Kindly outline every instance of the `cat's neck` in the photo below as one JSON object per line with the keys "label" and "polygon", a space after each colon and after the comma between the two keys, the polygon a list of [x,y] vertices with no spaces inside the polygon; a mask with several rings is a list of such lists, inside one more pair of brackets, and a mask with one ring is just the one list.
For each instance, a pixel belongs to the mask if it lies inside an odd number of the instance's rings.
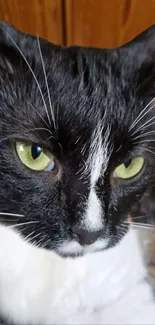
{"label": "cat's neck", "polygon": [[[92,283],[94,278],[95,288],[97,285],[107,292],[105,304],[106,302],[107,304],[108,292],[110,296],[110,290],[113,290],[112,295],[114,299],[114,292],[117,296],[124,291],[133,286],[138,282],[145,277],[146,273],[146,269],[144,265],[139,242],[138,240],[136,230],[130,229],[127,235],[114,247],[108,250],[83,256],[74,260],[69,259],[65,261],[66,266],[70,271],[70,280],[74,281],[74,279],[78,277],[82,280],[82,277],[86,281]],[[111,296],[108,297],[111,299]]]}
{"label": "cat's neck", "polygon": [[[0,244],[3,249],[0,253],[0,278],[2,285],[1,291],[3,298],[3,302],[1,299],[1,307],[8,315],[13,313],[21,321],[20,316],[25,317],[30,321],[37,317],[35,312],[37,306],[42,306],[40,310],[37,308],[37,315],[38,319],[44,319],[43,314],[44,310],[54,310],[54,314],[50,313],[51,317],[59,317],[61,308],[62,314],[62,321],[69,311],[70,306],[73,313],[79,308],[98,308],[99,305],[103,306],[116,301],[126,293],[131,288],[136,286],[145,276],[145,269],[143,264],[138,241],[134,230],[130,230],[123,240],[113,248],[101,252],[89,254],[74,259],[68,258],[64,259],[52,252],[38,249],[23,241],[23,239],[13,231],[0,226]],[[23,304],[18,308],[23,298],[23,293],[25,302],[23,310]],[[56,322],[58,318],[51,318],[49,322]],[[12,292],[12,300],[9,299],[8,292]],[[17,305],[13,306],[17,301]],[[27,292],[27,297],[24,293]],[[62,302],[64,307],[62,309]]]}

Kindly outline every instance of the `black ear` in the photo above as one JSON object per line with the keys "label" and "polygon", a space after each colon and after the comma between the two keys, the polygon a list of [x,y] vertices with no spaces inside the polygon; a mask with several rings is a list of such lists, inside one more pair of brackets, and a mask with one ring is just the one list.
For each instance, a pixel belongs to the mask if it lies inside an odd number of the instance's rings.
{"label": "black ear", "polygon": [[130,66],[134,73],[137,80],[139,90],[143,92],[143,91],[148,92],[151,94],[155,94],[155,25],[153,25],[145,31],[139,35],[130,42],[125,45],[122,49],[122,50],[126,52],[126,60],[125,64],[130,65]]}
{"label": "black ear", "polygon": [[[37,39],[35,36],[29,35],[17,30],[17,29],[7,23],[3,22],[0,22],[0,67],[2,67],[8,70],[8,67],[10,71],[14,69],[19,68],[19,64],[21,60],[24,61],[24,57],[26,56],[32,58],[35,52],[38,51],[37,43]],[[45,42],[42,40],[40,40],[40,46],[42,47]]]}
{"label": "black ear", "polygon": [[123,48],[128,50],[131,57],[135,59],[137,63],[139,62],[138,66],[143,63],[149,58],[149,62],[151,60],[155,60],[154,56],[155,52],[155,25],[152,25],[151,27],[146,30],[122,47]]}
{"label": "black ear", "polygon": [[14,67],[16,63],[17,64],[19,54],[18,53],[18,47],[21,47],[20,42],[21,44],[21,39],[22,33],[17,30],[12,26],[4,22],[0,22],[0,68],[5,70],[10,73],[13,73],[13,65]]}
{"label": "black ear", "polygon": [[5,22],[0,21],[0,44],[5,44],[9,46],[14,47],[14,43],[18,44],[19,41],[21,36],[24,33],[22,33],[15,28],[11,25]]}
{"label": "black ear", "polygon": [[[4,66],[4,64],[6,69],[7,69],[12,66],[11,65],[15,68],[19,68],[19,64],[21,60],[25,61],[24,57],[27,57],[28,61],[32,61],[32,60],[35,55],[35,60],[40,62],[40,58],[38,46],[38,41],[37,37],[32,35],[23,33],[7,23],[3,22],[0,22],[0,67]],[[59,47],[50,43],[47,41],[39,37],[39,41],[42,52],[49,56],[53,49],[58,49]]]}

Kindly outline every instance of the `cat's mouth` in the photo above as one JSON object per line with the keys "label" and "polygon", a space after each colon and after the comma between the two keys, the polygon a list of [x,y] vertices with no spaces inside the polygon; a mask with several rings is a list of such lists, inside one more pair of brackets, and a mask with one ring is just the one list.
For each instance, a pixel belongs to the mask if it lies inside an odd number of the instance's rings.
{"label": "cat's mouth", "polygon": [[66,241],[61,245],[57,248],[57,253],[63,257],[70,257],[74,258],[80,256],[101,251],[107,248],[109,243],[109,240],[107,239],[100,239],[90,245],[81,246],[78,242],[74,241]]}

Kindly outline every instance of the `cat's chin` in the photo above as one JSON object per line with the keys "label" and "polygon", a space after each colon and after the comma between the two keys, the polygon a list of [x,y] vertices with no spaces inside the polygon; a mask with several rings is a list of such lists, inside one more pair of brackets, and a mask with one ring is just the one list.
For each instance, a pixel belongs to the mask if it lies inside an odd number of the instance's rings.
{"label": "cat's chin", "polygon": [[109,243],[108,239],[105,240],[101,239],[103,240],[98,240],[94,243],[90,245],[82,246],[77,242],[75,241],[67,241],[57,248],[56,251],[60,256],[65,257],[70,257],[74,258],[86,255],[86,254],[95,253],[103,250],[107,248]]}

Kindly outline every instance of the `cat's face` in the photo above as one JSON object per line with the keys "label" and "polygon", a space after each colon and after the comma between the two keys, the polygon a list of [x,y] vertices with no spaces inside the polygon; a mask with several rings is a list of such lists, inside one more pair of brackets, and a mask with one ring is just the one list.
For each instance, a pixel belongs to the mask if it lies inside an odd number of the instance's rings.
{"label": "cat's face", "polygon": [[153,99],[153,94],[148,92],[148,85],[152,77],[153,65],[153,53],[149,54],[146,48],[147,40],[149,48],[155,33],[154,28],[146,33],[136,41],[120,49],[111,51],[79,48],[70,48],[66,49],[53,46],[45,41],[22,34],[5,24],[1,24],[0,29],[0,212],[19,214],[22,216],[2,216],[5,221],[13,219],[17,225],[17,230],[28,240],[41,247],[54,250],[63,256],[75,256],[104,249],[115,245],[124,235],[128,228],[127,217],[133,206],[141,197],[149,185],[155,159],[154,154],[154,130],[154,113],[153,102],[145,109],[146,105]]}

